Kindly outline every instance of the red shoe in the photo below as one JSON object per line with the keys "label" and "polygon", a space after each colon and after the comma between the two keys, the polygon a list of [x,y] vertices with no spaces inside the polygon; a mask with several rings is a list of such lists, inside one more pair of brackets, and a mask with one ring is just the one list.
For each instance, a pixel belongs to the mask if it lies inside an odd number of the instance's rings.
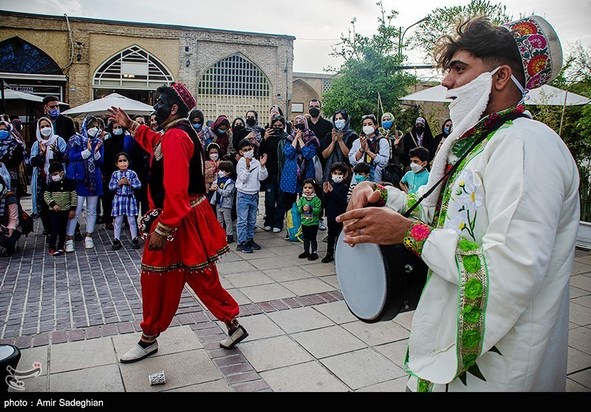
{"label": "red shoe", "polygon": [[60,251],[52,248],[51,247],[48,251],[48,254],[52,256],[56,256],[60,255]]}

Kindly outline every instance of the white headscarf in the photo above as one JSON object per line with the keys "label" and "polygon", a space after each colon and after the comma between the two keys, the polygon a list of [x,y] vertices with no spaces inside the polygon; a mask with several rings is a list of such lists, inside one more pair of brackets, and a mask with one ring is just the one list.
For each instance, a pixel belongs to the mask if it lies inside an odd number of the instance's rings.
{"label": "white headscarf", "polygon": [[[41,117],[37,122],[36,135],[37,141],[39,146],[43,145],[45,148],[45,160],[43,169],[44,169],[46,176],[49,176],[49,166],[52,159],[53,159],[54,153],[50,148],[56,141],[58,137],[53,130],[53,124],[48,117]],[[43,120],[49,122],[52,133],[48,138],[43,137],[40,132],[40,122]]]}

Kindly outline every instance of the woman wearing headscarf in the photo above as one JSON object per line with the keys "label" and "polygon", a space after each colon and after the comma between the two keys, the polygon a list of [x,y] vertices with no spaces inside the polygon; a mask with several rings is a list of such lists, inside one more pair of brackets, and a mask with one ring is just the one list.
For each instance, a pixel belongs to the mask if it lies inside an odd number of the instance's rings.
{"label": "woman wearing headscarf", "polygon": [[326,159],[325,166],[323,173],[323,181],[328,181],[331,177],[331,165],[337,162],[343,162],[350,167],[348,156],[353,143],[358,137],[357,133],[350,128],[350,118],[345,110],[340,109],[335,112],[331,118],[333,126],[331,133],[321,138],[321,153],[324,159]]}
{"label": "woman wearing headscarf", "polygon": [[362,131],[359,136],[354,142],[349,153],[349,159],[351,166],[355,167],[359,163],[367,163],[370,167],[370,180],[374,182],[382,182],[382,169],[387,165],[389,157],[389,145],[388,141],[380,136],[378,129],[378,122],[374,114],[369,114],[362,117]]}
{"label": "woman wearing headscarf", "polygon": [[25,156],[25,147],[23,143],[13,132],[13,127],[11,123],[5,120],[0,120],[0,162],[4,164],[8,170],[10,175],[10,182],[5,182],[15,194],[18,188],[19,171],[19,167]]}
{"label": "woman wearing headscarf", "polygon": [[284,164],[281,174],[280,181],[280,190],[285,193],[284,208],[289,211],[298,194],[302,191],[302,181],[308,178],[315,179],[315,170],[313,158],[317,155],[320,145],[319,141],[312,131],[308,128],[308,121],[304,115],[297,115],[294,120],[294,127],[293,132],[286,137],[286,141],[283,148]]}
{"label": "woman wearing headscarf", "polygon": [[[65,248],[65,252],[74,252],[73,238],[77,223],[83,208],[86,208],[86,227],[85,248],[90,249],[94,248],[94,243],[92,237],[95,227],[98,198],[103,195],[103,180],[101,171],[104,155],[103,141],[100,137],[102,133],[101,126],[101,120],[89,115],[84,121],[81,127],[81,134],[73,135],[68,142],[66,152],[66,161],[69,167],[76,168],[80,173],[75,179],[77,196],[77,207],[75,217],[68,222],[67,237]],[[68,178],[75,178],[71,173]]]}
{"label": "woman wearing headscarf", "polygon": [[226,115],[220,115],[209,128],[205,129],[203,133],[202,142],[204,143],[204,147],[208,147],[211,142],[216,143],[219,147],[219,154],[220,158],[224,157],[228,153],[230,144],[232,137],[231,125]]}
{"label": "woman wearing headscarf", "polygon": [[30,163],[33,168],[31,181],[32,203],[32,213],[40,217],[45,233],[49,234],[51,230],[48,207],[43,198],[43,194],[50,178],[49,167],[52,161],[64,162],[64,156],[66,152],[67,142],[60,136],[54,134],[52,123],[48,117],[40,117],[37,122],[35,131],[36,135],[36,139],[31,148]]}
{"label": "woman wearing headscarf", "polygon": [[410,150],[418,146],[424,147],[428,149],[430,154],[430,160],[433,159],[435,151],[433,135],[427,121],[422,117],[416,117],[415,124],[412,129],[403,136],[403,142],[405,154],[404,158],[402,159],[405,166],[406,167],[410,165],[410,158],[408,154]]}
{"label": "woman wearing headscarf", "polygon": [[22,233],[17,229],[18,221],[18,200],[15,194],[10,191],[8,186],[3,177],[0,175],[0,245],[2,248],[0,251],[0,257],[11,256],[15,252],[17,248],[16,244]]}

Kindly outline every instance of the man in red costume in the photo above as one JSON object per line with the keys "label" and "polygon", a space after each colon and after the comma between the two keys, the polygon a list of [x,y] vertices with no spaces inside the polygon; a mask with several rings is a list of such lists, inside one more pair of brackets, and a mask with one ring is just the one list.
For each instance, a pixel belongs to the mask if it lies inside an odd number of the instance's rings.
{"label": "man in red costume", "polygon": [[221,286],[216,264],[221,255],[229,250],[224,232],[213,213],[205,195],[203,147],[187,118],[189,111],[195,107],[196,101],[184,84],[172,82],[171,86],[158,87],[159,98],[154,107],[157,122],[161,130],[155,131],[134,121],[122,109],[114,107],[110,109],[111,118],[129,130],[141,147],[149,153],[151,158],[148,185],[148,199],[151,211],[157,217],[151,226],[142,258],[141,277],[143,308],[142,335],[140,341],[121,357],[121,363],[137,362],[158,351],[157,336],[166,330],[177,310],[184,285],[188,283],[209,311],[227,326],[229,337],[219,345],[229,350],[249,335],[238,322],[239,306],[232,296]]}

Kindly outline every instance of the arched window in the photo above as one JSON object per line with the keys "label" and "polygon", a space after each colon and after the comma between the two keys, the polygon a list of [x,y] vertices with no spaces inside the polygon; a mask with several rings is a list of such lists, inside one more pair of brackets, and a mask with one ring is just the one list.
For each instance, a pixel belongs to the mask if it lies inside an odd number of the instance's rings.
{"label": "arched window", "polygon": [[[213,119],[222,114],[227,115],[231,120],[236,117],[244,117],[246,111],[253,109],[261,115],[268,112],[271,105],[271,87],[267,76],[254,64],[240,55],[235,54],[217,62],[204,73],[198,84],[198,94],[197,99],[199,107],[207,118]],[[264,120],[264,116],[259,116]]]}
{"label": "arched window", "polygon": [[12,73],[33,74],[62,75],[63,73],[58,64],[42,50],[22,39],[18,37],[14,37],[0,42],[0,72]]}
{"label": "arched window", "polygon": [[151,54],[138,46],[135,45],[123,50],[110,58],[98,68],[93,78],[93,86],[96,88],[112,88],[152,90],[164,84],[168,85],[173,82],[173,78],[168,69],[157,59]]}

